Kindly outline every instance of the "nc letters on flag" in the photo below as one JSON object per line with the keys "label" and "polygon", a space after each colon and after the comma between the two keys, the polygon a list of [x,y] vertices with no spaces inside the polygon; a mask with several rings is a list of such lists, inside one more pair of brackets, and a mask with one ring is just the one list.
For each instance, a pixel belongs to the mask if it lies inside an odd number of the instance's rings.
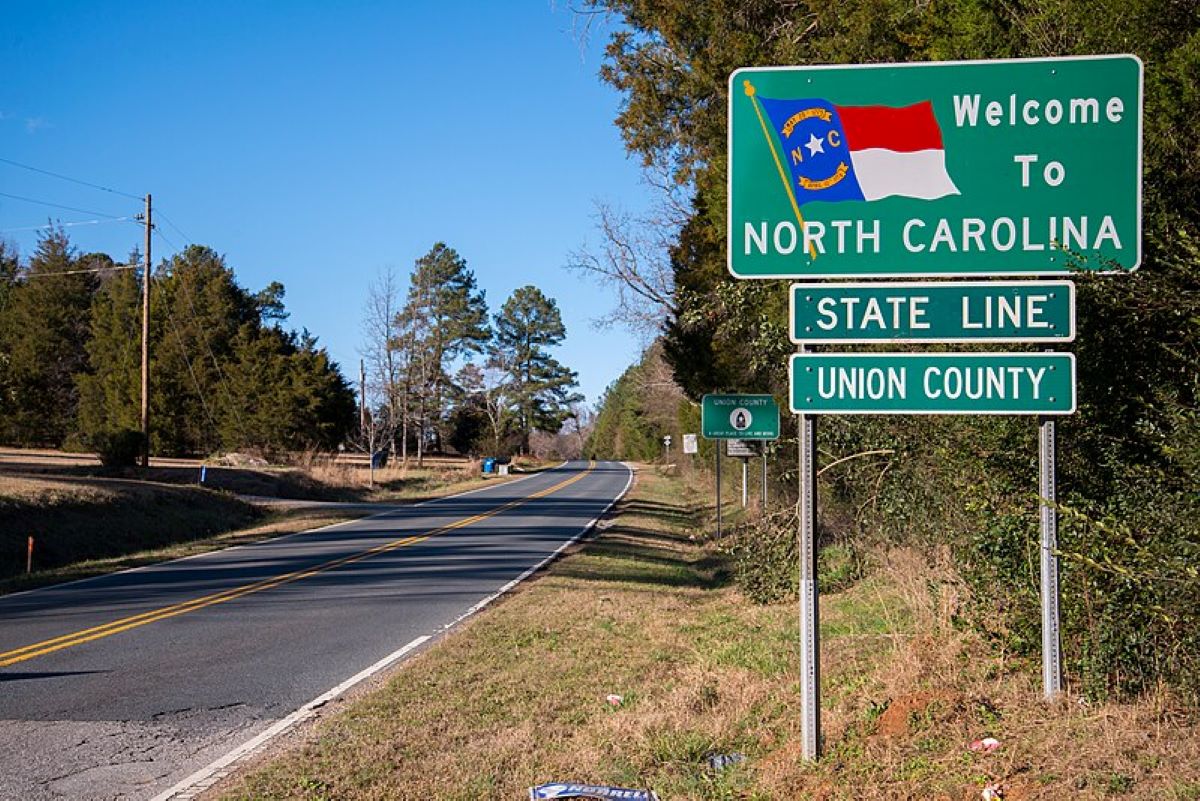
{"label": "nc letters on flag", "polygon": [[942,135],[929,100],[903,107],[871,106],[837,106],[823,99],[776,99],[758,97],[782,147],[779,155],[784,159],[792,177],[792,190],[798,206],[813,201],[877,200],[891,196],[897,196],[931,200],[960,193],[946,170]]}

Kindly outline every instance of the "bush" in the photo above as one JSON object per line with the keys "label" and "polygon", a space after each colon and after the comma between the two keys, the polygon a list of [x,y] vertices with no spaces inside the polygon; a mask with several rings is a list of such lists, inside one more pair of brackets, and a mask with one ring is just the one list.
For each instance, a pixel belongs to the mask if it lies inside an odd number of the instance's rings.
{"label": "bush", "polygon": [[123,467],[135,465],[142,451],[143,438],[141,432],[127,429],[102,432],[91,437],[91,443],[102,464],[107,467]]}
{"label": "bush", "polygon": [[[798,598],[799,563],[798,548],[798,521],[795,508],[789,507],[735,525],[723,550],[732,558],[735,584],[753,602],[767,604]],[[819,546],[817,583],[820,592],[838,592],[846,589],[864,575],[863,560],[858,549],[848,543],[831,543]]]}

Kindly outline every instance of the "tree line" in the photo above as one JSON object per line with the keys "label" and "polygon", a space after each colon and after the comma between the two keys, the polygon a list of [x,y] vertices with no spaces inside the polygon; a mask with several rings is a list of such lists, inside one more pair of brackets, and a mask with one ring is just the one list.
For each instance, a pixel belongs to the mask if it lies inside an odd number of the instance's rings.
{"label": "tree line", "polygon": [[[150,451],[160,455],[202,455],[231,450],[254,450],[266,454],[336,446],[354,429],[355,393],[314,335],[285,330],[284,285],[275,282],[257,293],[241,287],[223,257],[209,247],[193,245],[159,263],[151,279],[150,318]],[[97,450],[123,461],[140,450],[140,370],[142,271],[118,264],[105,253],[78,253],[62,230],[50,229],[27,259],[21,259],[13,246],[0,241],[0,442],[12,445]],[[127,259],[130,266],[142,262],[136,251]]]}
{"label": "tree line", "polygon": [[[1059,422],[1062,577],[1065,650],[1071,682],[1093,696],[1134,692],[1167,681],[1200,700],[1200,584],[1193,565],[1200,556],[1200,243],[1200,5],[1166,0],[1129,0],[1113,13],[1099,13],[1092,0],[958,0],[915,4],[907,0],[853,0],[837,3],[718,0],[592,0],[584,5],[594,18],[609,14],[621,23],[610,36],[600,76],[624,96],[616,124],[662,194],[661,210],[645,220],[601,210],[603,248],[576,259],[577,266],[621,288],[619,319],[649,326],[679,387],[693,403],[708,391],[767,391],[787,400],[787,282],[733,281],[726,270],[725,231],[728,74],[743,66],[904,62],[1134,52],[1145,64],[1143,265],[1136,274],[1114,277],[1077,275],[1079,412]],[[845,459],[821,478],[830,503],[851,511],[824,521],[824,537],[950,546],[973,593],[965,614],[1006,649],[1033,656],[1038,646],[1036,426],[1023,417],[824,417],[819,446],[831,460]],[[598,419],[613,432],[595,439],[600,446],[632,442],[635,453],[648,447],[647,416],[631,398],[637,375],[628,375],[610,390]]]}
{"label": "tree line", "polygon": [[502,456],[528,452],[535,432],[557,434],[568,420],[580,424],[583,397],[574,391],[578,375],[553,357],[550,350],[564,341],[566,331],[556,302],[532,284],[517,288],[490,318],[486,299],[464,257],[440,241],[415,262],[404,288],[393,269],[382,272],[369,291],[363,321],[367,400],[362,423],[364,445],[374,453],[385,449],[402,458],[438,451]]}

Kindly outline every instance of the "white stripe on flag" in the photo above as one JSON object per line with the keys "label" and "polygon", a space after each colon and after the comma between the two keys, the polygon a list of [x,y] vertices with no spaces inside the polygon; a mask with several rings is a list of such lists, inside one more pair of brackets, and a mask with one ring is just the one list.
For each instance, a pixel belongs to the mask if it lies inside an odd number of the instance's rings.
{"label": "white stripe on flag", "polygon": [[900,196],[924,199],[935,199],[960,193],[948,174],[945,165],[945,150],[934,149],[911,152],[900,152],[879,148],[850,151],[854,169],[865,199],[871,201],[890,196]]}

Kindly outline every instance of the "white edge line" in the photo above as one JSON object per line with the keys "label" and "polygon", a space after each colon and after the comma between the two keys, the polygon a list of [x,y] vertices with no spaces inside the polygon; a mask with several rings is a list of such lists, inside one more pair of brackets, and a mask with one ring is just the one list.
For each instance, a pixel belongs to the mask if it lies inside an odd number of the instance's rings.
{"label": "white edge line", "polygon": [[55,583],[0,595],[0,604],[11,598],[37,592],[43,592],[147,570],[165,565],[251,547],[261,546],[321,531],[352,525],[407,509],[417,508],[434,503],[458,498],[502,486],[509,486],[561,468],[568,463],[564,461],[554,467],[490,486],[485,486],[449,495],[430,498],[415,504],[397,503],[378,512],[361,517],[256,541],[156,562],[60,583]]}
{"label": "white edge line", "polygon": [[516,578],[504,585],[497,591],[478,602],[461,615],[441,628],[438,633],[448,631],[486,607],[513,589],[529,577],[557,558],[563,551],[577,542],[592,530],[598,522],[606,516],[610,509],[626,495],[634,479],[634,471],[627,463],[621,462],[629,474],[625,485],[617,496],[602,510],[600,514],[589,522],[573,537],[565,541],[554,551],[537,564],[529,568]]}
{"label": "white edge line", "polygon": [[607,504],[600,514],[589,522],[575,535],[560,545],[555,551],[492,594],[473,605],[464,613],[439,629],[432,635],[422,635],[355,675],[309,702],[257,735],[153,798],[151,801],[174,801],[194,798],[230,774],[239,762],[257,752],[271,740],[314,716],[317,709],[342,695],[356,685],[389,667],[417,648],[476,614],[501,597],[556,558],[565,550],[591,531],[627,493],[633,483],[634,471],[628,463],[621,462],[628,472],[626,484],[617,496]]}
{"label": "white edge line", "polygon": [[309,702],[257,735],[152,799],[152,801],[162,801],[192,798],[229,774],[237,763],[258,750],[271,740],[313,716],[318,708],[335,699],[356,685],[388,667],[432,638],[427,635],[422,635],[355,675]]}

